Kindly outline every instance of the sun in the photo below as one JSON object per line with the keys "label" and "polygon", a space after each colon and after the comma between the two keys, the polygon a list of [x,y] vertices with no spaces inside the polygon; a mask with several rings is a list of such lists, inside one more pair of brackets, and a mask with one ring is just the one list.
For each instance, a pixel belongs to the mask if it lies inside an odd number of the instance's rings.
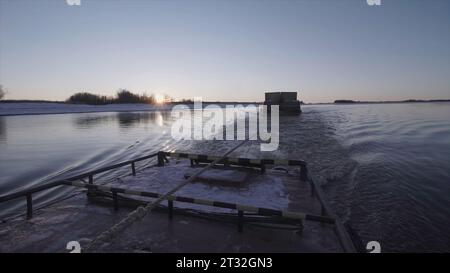
{"label": "sun", "polygon": [[164,96],[159,94],[156,94],[155,96],[155,100],[157,104],[163,104],[164,102]]}

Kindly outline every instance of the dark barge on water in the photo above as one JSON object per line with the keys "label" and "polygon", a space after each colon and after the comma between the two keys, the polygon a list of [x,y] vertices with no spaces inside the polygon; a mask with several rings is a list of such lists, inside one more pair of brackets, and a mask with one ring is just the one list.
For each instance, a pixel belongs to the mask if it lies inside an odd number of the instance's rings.
{"label": "dark barge on water", "polygon": [[[357,252],[357,241],[329,207],[320,186],[314,183],[305,161],[299,160],[290,160],[239,158],[169,152],[159,152],[147,156],[105,167],[72,177],[6,195],[0,197],[0,203],[23,198],[26,203],[26,214],[0,222],[0,252],[67,252],[66,245],[69,241],[79,241],[82,247],[99,233],[115,224],[137,207],[147,204],[163,195],[164,187],[170,181],[177,183],[185,181],[192,176],[192,170],[211,167],[192,183],[193,188],[170,196],[140,222],[130,227],[109,243],[95,250],[99,252]],[[79,192],[70,198],[37,209],[33,207],[33,197],[56,187],[77,187]],[[287,194],[287,203],[285,207],[276,206],[278,193],[262,197],[262,203],[252,202],[252,197],[257,197],[258,189],[274,189],[281,186]],[[102,183],[98,182],[94,177],[112,169],[132,167],[128,177]],[[245,199],[239,200],[231,198],[224,200],[220,192],[237,186]],[[215,191],[214,200],[208,199],[195,190],[195,185]],[[245,195],[245,188],[251,193]],[[136,168],[142,164],[142,169]]]}
{"label": "dark barge on water", "polygon": [[297,92],[266,92],[265,94],[265,98],[264,105],[269,105],[267,106],[275,105],[279,105],[279,109],[280,113],[285,114],[289,114],[294,115],[299,114],[301,113],[301,109],[300,102],[297,98]]}

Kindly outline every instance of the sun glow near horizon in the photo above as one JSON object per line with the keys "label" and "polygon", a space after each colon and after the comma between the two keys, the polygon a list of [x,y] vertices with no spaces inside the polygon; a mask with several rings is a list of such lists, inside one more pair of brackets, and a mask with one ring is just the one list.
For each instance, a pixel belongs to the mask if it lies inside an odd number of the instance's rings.
{"label": "sun glow near horizon", "polygon": [[388,1],[380,6],[370,6],[363,0],[345,1],[325,1],[319,4],[314,1],[244,1],[238,3],[231,1],[199,1],[176,3],[169,1],[87,1],[79,6],[69,6],[62,1],[0,1],[0,83],[8,90],[7,99],[65,100],[76,90],[90,90],[95,93],[123,86],[135,91],[155,90],[162,95],[166,94],[165,99],[157,98],[158,103],[170,102],[169,96],[188,99],[201,96],[211,101],[260,101],[265,91],[299,91],[299,98],[306,102],[329,102],[345,98],[356,100],[447,99],[450,87],[448,75],[450,71],[449,1],[442,0],[430,1],[408,0]]}
{"label": "sun glow near horizon", "polygon": [[164,95],[159,94],[155,94],[155,102],[158,104],[163,104],[165,99],[164,100]]}

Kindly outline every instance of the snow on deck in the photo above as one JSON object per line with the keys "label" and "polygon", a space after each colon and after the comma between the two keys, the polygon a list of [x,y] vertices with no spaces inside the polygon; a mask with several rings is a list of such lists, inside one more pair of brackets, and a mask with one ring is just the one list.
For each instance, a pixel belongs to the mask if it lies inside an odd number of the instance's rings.
{"label": "snow on deck", "polygon": [[[238,185],[226,185],[223,183],[208,183],[196,181],[183,187],[175,193],[175,195],[196,198],[255,206],[275,209],[286,210],[289,204],[289,200],[283,183],[283,179],[279,176],[262,174],[257,171],[251,171],[244,182],[240,181]],[[139,173],[134,177],[128,177],[114,182],[108,185],[129,189],[153,192],[164,194],[179,184],[185,181],[185,174],[193,174],[188,160],[181,160],[179,161],[172,161],[163,167],[154,167],[146,169]],[[230,172],[221,170],[212,170],[214,173],[214,179],[218,180],[221,175],[224,181],[230,180]],[[228,211],[228,209],[224,209],[213,207],[201,206],[202,210],[215,211]],[[198,205],[182,203],[177,202],[177,206],[198,208]]]}
{"label": "snow on deck", "polygon": [[[102,248],[95,250],[101,252],[132,252],[136,251],[165,252],[335,252],[342,251],[331,226],[309,221],[304,221],[304,232],[300,237],[295,231],[260,228],[245,224],[244,233],[239,233],[233,223],[225,223],[176,214],[170,221],[165,213],[151,213],[119,234]],[[27,220],[20,218],[0,224],[0,252],[66,252],[65,245],[68,241],[77,240],[85,243],[87,239],[91,239],[121,220],[130,212],[130,208],[122,207],[116,212],[110,204],[106,206],[97,205],[82,194],[44,209],[36,211],[33,219]],[[196,198],[200,198],[260,207],[318,214],[320,210],[316,201],[310,196],[308,183],[299,181],[299,174],[293,169],[287,169],[289,173],[268,168],[264,174],[257,171],[250,171],[246,181],[234,186],[213,183],[193,182],[180,189],[175,195]],[[172,161],[163,167],[152,167],[139,171],[135,177],[131,176],[115,180],[107,185],[129,189],[165,193],[185,180],[185,174],[193,171],[188,160]],[[175,202],[175,207],[190,208],[206,211],[222,212],[231,210],[214,207]],[[214,170],[214,179],[220,177],[221,170]],[[129,196],[133,198],[152,201],[145,197]],[[226,171],[222,174],[230,180],[230,172]]]}

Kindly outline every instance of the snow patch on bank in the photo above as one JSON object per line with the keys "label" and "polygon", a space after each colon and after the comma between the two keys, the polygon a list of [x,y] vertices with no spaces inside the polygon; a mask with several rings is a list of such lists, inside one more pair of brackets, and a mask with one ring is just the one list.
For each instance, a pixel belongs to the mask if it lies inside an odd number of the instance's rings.
{"label": "snow patch on bank", "polygon": [[17,115],[27,115],[50,114],[79,113],[104,112],[123,112],[146,111],[150,111],[167,110],[172,108],[172,105],[161,105],[139,104],[120,104],[98,105],[75,104],[57,103],[46,103],[0,103],[0,116]]}

